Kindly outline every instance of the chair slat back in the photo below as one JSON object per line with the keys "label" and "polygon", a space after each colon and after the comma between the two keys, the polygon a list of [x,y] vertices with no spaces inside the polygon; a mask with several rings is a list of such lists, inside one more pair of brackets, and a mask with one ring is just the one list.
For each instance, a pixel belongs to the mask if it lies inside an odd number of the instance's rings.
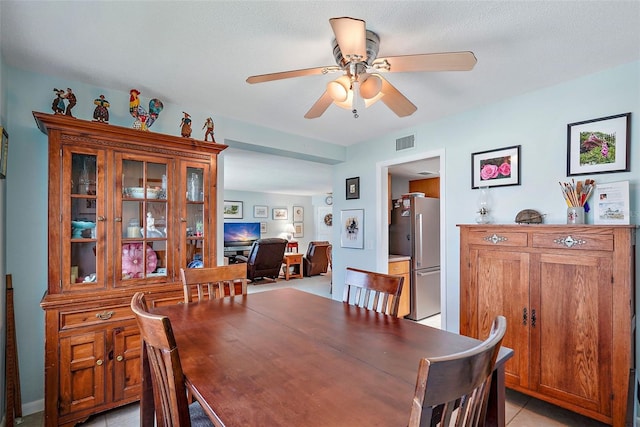
{"label": "chair slat back", "polygon": [[372,272],[348,267],[346,270],[345,283],[343,297],[344,302],[380,312],[386,314],[396,316],[398,312],[400,295],[402,291],[403,283],[403,277],[401,276]]}
{"label": "chair slat back", "polygon": [[[487,408],[488,396],[491,386],[491,377],[506,329],[506,319],[502,316],[497,316],[493,323],[489,337],[479,345],[467,351],[440,357],[420,359],[416,385],[408,427],[442,426],[469,427],[484,426]],[[455,416],[455,424],[450,423]]]}
{"label": "chair slat back", "polygon": [[192,302],[197,295],[197,301],[221,298],[226,296],[247,295],[247,271],[246,264],[241,263],[208,268],[193,268],[187,269],[181,268],[180,272],[183,285],[185,303]]}
{"label": "chair slat back", "polygon": [[165,316],[156,315],[149,313],[143,293],[137,292],[131,300],[131,308],[135,315],[140,331],[144,347],[149,362],[156,414],[156,425],[164,427],[174,426],[189,427],[191,423],[185,383],[178,350],[169,319]]}

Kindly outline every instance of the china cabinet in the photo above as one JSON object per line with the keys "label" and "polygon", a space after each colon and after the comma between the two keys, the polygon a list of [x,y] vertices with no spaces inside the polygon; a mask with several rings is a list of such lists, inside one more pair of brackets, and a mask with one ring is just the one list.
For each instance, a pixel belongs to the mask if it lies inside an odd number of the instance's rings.
{"label": "china cabinet", "polygon": [[86,419],[92,414],[138,400],[140,395],[140,337],[129,302],[135,292],[144,290],[152,304],[162,305],[182,301],[179,268],[216,265],[216,190],[217,154],[227,146],[185,138],[164,135],[62,116],[33,112],[37,125],[48,137],[49,168],[48,273],[47,291],[41,302],[45,315],[45,426],[71,426]]}
{"label": "china cabinet", "polygon": [[506,385],[510,388],[614,426],[624,426],[633,393],[629,393],[634,375],[635,269],[636,226],[552,225],[460,225],[460,333],[477,338],[488,336],[493,317],[499,314],[506,316],[508,328],[502,344],[514,350],[514,356],[506,365]]}

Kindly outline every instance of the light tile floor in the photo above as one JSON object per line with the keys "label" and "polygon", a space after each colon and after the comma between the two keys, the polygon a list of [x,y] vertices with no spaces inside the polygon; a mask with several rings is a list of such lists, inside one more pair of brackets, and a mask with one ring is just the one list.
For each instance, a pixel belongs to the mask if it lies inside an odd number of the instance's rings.
{"label": "light tile floor", "polygon": [[[512,427],[558,427],[562,426],[581,427],[604,427],[604,424],[511,390],[507,390],[506,414],[507,426]],[[274,283],[267,281],[249,285],[248,293],[260,292],[283,287],[295,287],[301,290],[330,298],[329,294],[331,274],[302,279],[294,279],[287,281],[281,279]],[[139,425],[139,406],[136,402],[126,406],[93,416],[80,425],[84,427],[133,427]],[[44,425],[43,413],[40,412],[23,417],[20,427],[40,427]],[[437,315],[419,322],[434,327],[440,327],[440,316]]]}

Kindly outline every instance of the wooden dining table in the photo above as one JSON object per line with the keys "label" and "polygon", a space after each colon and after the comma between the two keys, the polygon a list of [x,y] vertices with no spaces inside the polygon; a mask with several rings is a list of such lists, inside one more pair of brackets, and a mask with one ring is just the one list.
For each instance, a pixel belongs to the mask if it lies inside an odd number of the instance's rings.
{"label": "wooden dining table", "polygon": [[[230,298],[154,308],[152,312],[169,316],[177,343],[187,387],[217,426],[407,426],[416,382],[419,360],[425,357],[441,356],[466,350],[479,344],[477,340],[403,319],[385,315],[294,289],[286,288]],[[505,426],[504,362],[514,353],[504,347],[500,352],[493,377],[486,425]],[[153,400],[148,365],[143,356],[143,390],[141,400],[141,426],[153,425]]]}

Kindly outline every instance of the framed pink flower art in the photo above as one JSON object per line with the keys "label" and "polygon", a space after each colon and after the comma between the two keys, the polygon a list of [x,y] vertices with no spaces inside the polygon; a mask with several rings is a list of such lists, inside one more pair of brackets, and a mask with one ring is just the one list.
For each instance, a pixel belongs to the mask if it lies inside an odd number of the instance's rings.
{"label": "framed pink flower art", "polygon": [[490,187],[520,185],[520,145],[504,148],[473,153],[471,158],[472,164],[472,189],[483,187]]}

